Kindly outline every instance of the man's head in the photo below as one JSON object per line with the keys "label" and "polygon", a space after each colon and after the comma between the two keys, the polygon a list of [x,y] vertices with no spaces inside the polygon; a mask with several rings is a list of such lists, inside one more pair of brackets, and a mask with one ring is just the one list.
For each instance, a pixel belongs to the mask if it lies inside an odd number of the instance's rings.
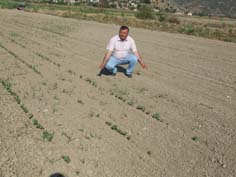
{"label": "man's head", "polygon": [[126,26],[121,26],[119,32],[119,36],[122,41],[124,41],[127,37],[129,33],[129,28]]}

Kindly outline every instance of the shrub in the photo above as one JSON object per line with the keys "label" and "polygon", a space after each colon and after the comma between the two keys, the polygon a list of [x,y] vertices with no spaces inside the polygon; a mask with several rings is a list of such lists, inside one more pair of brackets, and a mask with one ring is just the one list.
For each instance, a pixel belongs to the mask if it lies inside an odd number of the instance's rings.
{"label": "shrub", "polygon": [[174,16],[172,16],[168,18],[168,22],[178,24],[180,24],[180,22],[178,18]]}
{"label": "shrub", "polygon": [[140,19],[154,19],[153,9],[149,6],[142,6],[139,10],[139,12],[135,14],[136,17]]}
{"label": "shrub", "polygon": [[158,18],[160,22],[162,22],[166,20],[166,18],[164,14],[160,13],[159,16],[159,18]]}
{"label": "shrub", "polygon": [[195,31],[194,27],[191,25],[186,25],[188,26],[181,27],[178,31],[178,32],[190,35],[194,33]]}

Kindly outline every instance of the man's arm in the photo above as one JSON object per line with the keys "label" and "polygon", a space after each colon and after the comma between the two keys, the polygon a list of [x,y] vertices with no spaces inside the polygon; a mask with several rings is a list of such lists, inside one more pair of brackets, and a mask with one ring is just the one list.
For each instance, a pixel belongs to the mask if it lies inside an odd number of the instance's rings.
{"label": "man's arm", "polygon": [[103,69],[105,66],[107,62],[111,56],[112,55],[112,51],[107,50],[107,51],[104,57],[102,62],[99,67],[101,69]]}
{"label": "man's arm", "polygon": [[147,66],[144,62],[139,52],[137,51],[134,52],[134,53],[137,58],[139,63],[143,69],[147,69]]}

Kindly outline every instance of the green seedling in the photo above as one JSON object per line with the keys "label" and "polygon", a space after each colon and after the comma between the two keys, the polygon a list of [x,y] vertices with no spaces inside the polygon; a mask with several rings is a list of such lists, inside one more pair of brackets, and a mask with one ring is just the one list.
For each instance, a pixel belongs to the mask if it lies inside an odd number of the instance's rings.
{"label": "green seedling", "polygon": [[26,113],[28,113],[28,109],[22,104],[21,105],[21,109]]}
{"label": "green seedling", "polygon": [[44,129],[44,128],[36,119],[32,119],[32,122],[35,127],[39,129]]}
{"label": "green seedling", "polygon": [[135,108],[144,112],[145,111],[145,107],[140,105],[139,105]]}
{"label": "green seedling", "polygon": [[111,128],[113,130],[117,130],[118,126],[116,125],[112,125]]}
{"label": "green seedling", "polygon": [[134,105],[134,101],[128,101],[127,104],[131,106],[133,106]]}
{"label": "green seedling", "polygon": [[128,134],[128,133],[120,129],[115,130],[122,135],[125,136]]}
{"label": "green seedling", "polygon": [[97,83],[94,81],[93,80],[91,84],[93,85],[91,86],[97,87]]}
{"label": "green seedling", "polygon": [[51,142],[53,138],[54,134],[55,133],[51,133],[47,131],[44,131],[42,136],[44,140],[45,140],[49,142]]}
{"label": "green seedling", "polygon": [[32,119],[33,118],[33,114],[31,112],[29,115],[29,119]]}
{"label": "green seedling", "polygon": [[17,95],[15,97],[16,102],[19,104],[21,103],[20,97]]}
{"label": "green seedling", "polygon": [[92,82],[92,80],[90,78],[86,78],[85,81],[87,81],[90,85]]}
{"label": "green seedling", "polygon": [[195,136],[191,138],[193,141],[197,141],[198,139],[199,138]]}
{"label": "green seedling", "polygon": [[121,95],[116,95],[114,96],[120,100],[125,102],[127,100]]}
{"label": "green seedling", "polygon": [[67,163],[70,163],[71,162],[70,157],[66,155],[63,155],[61,156],[63,160]]}
{"label": "green seedling", "polygon": [[14,92],[11,88],[11,84],[8,80],[4,80],[0,79],[0,82],[3,86],[8,92],[8,93],[14,97],[16,101],[20,106],[21,108],[24,112],[25,113],[27,114],[28,112],[28,110],[26,106],[25,107],[23,103],[21,103],[21,99],[20,98],[17,94],[17,93]]}
{"label": "green seedling", "polygon": [[153,118],[160,121],[160,117],[159,113],[155,113],[152,117]]}
{"label": "green seedling", "polygon": [[[128,133],[127,132],[122,130],[119,128],[118,127],[118,126],[114,124],[113,126],[112,123],[107,121],[104,123],[112,128],[111,129],[124,136],[126,136]],[[127,139],[129,140],[130,138],[128,135]]]}

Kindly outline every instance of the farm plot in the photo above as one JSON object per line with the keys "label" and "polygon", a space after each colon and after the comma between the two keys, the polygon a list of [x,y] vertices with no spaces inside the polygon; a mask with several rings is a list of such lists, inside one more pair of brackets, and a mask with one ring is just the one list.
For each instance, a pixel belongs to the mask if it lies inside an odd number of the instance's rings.
{"label": "farm plot", "polygon": [[46,15],[20,12],[12,10],[0,10],[0,126],[1,130],[0,139],[0,176],[48,176],[53,173],[59,172],[67,176],[90,176],[131,177],[138,176],[142,177],[175,176],[187,177],[192,176],[233,176],[236,172],[235,166],[236,146],[236,109],[236,61],[235,57],[236,45],[229,43],[155,31],[139,29],[131,29],[131,35],[135,38],[138,47],[149,67],[148,71],[142,71],[138,65],[132,79],[126,78],[121,71],[114,77],[104,75],[98,76],[99,71],[98,67],[104,54],[107,41],[111,36],[116,34],[119,27],[91,22],[62,18]]}

